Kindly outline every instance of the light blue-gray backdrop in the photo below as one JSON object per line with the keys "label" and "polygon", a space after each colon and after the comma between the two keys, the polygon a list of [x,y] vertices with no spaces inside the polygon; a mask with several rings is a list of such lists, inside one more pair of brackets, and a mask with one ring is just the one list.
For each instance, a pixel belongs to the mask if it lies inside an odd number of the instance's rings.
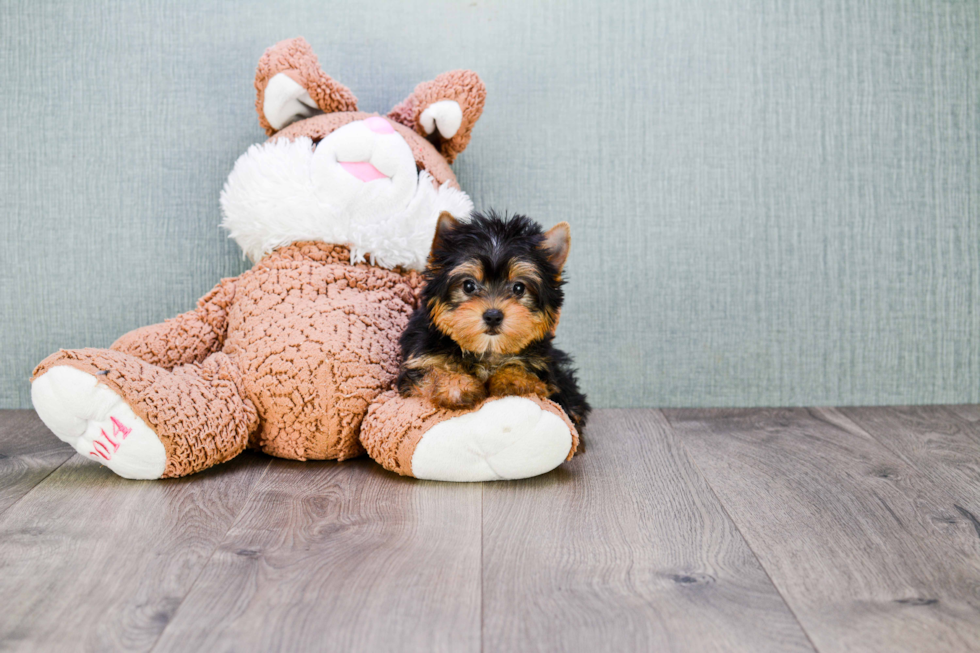
{"label": "light blue-gray backdrop", "polygon": [[253,69],[265,46],[299,34],[311,41],[326,71],[353,89],[364,109],[386,111],[421,81],[458,66],[478,70],[488,86],[487,108],[455,170],[477,205],[527,213],[548,225],[567,219],[573,231],[569,294],[559,340],[578,357],[584,386],[599,407],[980,402],[980,2],[968,1],[817,0],[662,0],[658,2],[513,0],[356,2],[7,1],[0,4],[0,220],[0,407],[29,407],[28,376],[34,364],[59,347],[106,346],[125,331],[185,311],[220,278],[246,269],[238,251],[219,229],[219,189],[237,156],[263,137],[254,114]]}

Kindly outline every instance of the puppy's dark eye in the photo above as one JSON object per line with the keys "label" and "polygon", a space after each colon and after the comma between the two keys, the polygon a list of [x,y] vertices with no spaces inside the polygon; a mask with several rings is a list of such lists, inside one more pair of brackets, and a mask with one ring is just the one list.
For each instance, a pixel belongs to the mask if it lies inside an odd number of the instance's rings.
{"label": "puppy's dark eye", "polygon": [[518,282],[513,284],[512,291],[515,296],[520,297],[524,294],[526,289],[524,283]]}
{"label": "puppy's dark eye", "polygon": [[463,290],[466,294],[471,294],[476,293],[477,287],[474,281],[468,279],[464,281],[462,286]]}

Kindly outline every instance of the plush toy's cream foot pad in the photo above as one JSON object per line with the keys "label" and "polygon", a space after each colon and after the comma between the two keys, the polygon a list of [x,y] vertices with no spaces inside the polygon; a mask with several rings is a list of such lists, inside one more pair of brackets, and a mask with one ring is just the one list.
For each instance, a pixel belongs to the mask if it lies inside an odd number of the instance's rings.
{"label": "plush toy's cream foot pad", "polygon": [[412,474],[419,479],[472,482],[527,478],[545,473],[559,466],[566,458],[572,446],[571,431],[560,418],[523,397],[506,397],[486,403],[477,411],[440,422],[427,431],[417,444],[412,460]]}
{"label": "plush toy's cream foot pad", "polygon": [[130,479],[158,479],[163,475],[166,463],[166,451],[156,434],[131,409],[118,395],[105,385],[98,383],[94,376],[70,366],[55,366],[32,382],[32,401],[41,420],[58,438],[74,447],[77,452],[86,458],[100,462],[118,475]]}
{"label": "plush toy's cream foot pad", "polygon": [[428,480],[471,482],[527,478],[548,472],[570,458],[578,445],[578,436],[569,419],[555,403],[536,397],[509,397],[489,399],[470,410],[442,410],[419,398],[404,398],[390,392],[381,396],[370,409],[361,429],[361,441],[371,457],[387,469],[405,475]]}

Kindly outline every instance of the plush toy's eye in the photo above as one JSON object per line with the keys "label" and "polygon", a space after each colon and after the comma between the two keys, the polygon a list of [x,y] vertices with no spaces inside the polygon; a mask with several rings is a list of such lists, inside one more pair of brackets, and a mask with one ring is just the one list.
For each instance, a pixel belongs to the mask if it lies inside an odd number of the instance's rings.
{"label": "plush toy's eye", "polygon": [[519,282],[513,284],[512,289],[513,294],[517,297],[521,297],[525,292],[526,288],[524,284]]}
{"label": "plush toy's eye", "polygon": [[474,281],[468,279],[464,281],[462,288],[466,294],[471,294],[476,293],[477,287]]}

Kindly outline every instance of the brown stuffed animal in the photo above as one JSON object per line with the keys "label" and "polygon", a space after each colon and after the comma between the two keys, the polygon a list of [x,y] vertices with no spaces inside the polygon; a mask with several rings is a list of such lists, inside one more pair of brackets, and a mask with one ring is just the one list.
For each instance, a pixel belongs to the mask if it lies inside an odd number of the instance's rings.
{"label": "brown stuffed animal", "polygon": [[423,84],[385,117],[358,111],[353,93],[323,73],[307,41],[297,37],[270,48],[260,59],[255,82],[259,120],[271,138],[240,156],[222,192],[223,224],[256,265],[239,277],[223,280],[189,313],[124,335],[108,349],[63,350],[41,361],[32,376],[32,399],[39,416],[55,434],[85,456],[128,478],[149,479],[185,476],[227,460],[249,447],[280,457],[299,460],[349,459],[365,452],[389,470],[431,480],[476,481],[533,476],[551,470],[574,453],[579,436],[558,406],[534,396],[491,399],[468,411],[447,411],[419,399],[404,399],[391,390],[398,368],[398,338],[418,300],[421,274],[442,211],[464,220],[473,208],[448,165],[465,148],[484,106],[485,88],[476,73],[455,70]]}

